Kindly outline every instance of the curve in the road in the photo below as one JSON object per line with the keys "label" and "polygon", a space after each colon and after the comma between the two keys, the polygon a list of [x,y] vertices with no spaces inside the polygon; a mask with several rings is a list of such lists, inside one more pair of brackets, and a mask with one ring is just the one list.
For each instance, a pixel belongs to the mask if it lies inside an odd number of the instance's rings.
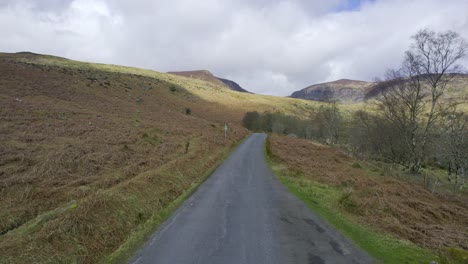
{"label": "curve in the road", "polygon": [[245,263],[259,264],[286,263],[372,263],[373,259],[333,229],[286,189],[274,176],[265,161],[264,150],[265,134],[253,134],[232,153],[228,158],[169,219],[165,222],[130,262],[135,264],[158,263],[156,264],[215,263],[238,264]]}

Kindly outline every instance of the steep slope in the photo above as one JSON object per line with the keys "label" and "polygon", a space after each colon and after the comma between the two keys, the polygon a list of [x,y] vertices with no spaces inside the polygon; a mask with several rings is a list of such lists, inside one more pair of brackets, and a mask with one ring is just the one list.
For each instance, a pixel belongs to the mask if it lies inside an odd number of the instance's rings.
{"label": "steep slope", "polygon": [[335,81],[311,85],[299,91],[293,92],[290,97],[318,101],[326,102],[337,101],[343,103],[354,103],[363,101],[366,93],[374,83],[361,81],[343,79]]}
{"label": "steep slope", "polygon": [[248,92],[248,91],[242,88],[240,85],[233,81],[227,79],[219,78],[215,76],[210,72],[206,70],[197,70],[195,71],[188,71],[168,72],[168,75],[169,74],[181,76],[202,80],[211,83],[215,85],[224,87],[234,91],[243,92],[249,93]]}
{"label": "steep slope", "polygon": [[229,89],[233,90],[234,91],[242,92],[246,93],[250,93],[250,92],[242,88],[240,85],[233,81],[226,79],[216,77],[217,79],[222,81],[224,84],[225,85],[229,87]]}

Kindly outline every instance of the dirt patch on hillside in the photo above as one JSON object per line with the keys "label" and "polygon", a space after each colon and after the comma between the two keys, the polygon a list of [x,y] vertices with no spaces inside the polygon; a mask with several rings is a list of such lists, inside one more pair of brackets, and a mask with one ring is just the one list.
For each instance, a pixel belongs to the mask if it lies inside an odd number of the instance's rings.
{"label": "dirt patch on hillside", "polygon": [[352,158],[336,149],[314,143],[310,141],[282,136],[272,135],[269,140],[271,155],[287,167],[288,171],[314,181],[341,188],[345,191],[339,201],[339,206],[348,214],[360,221],[401,238],[409,240],[421,246],[436,249],[444,247],[456,247],[468,250],[468,209],[462,203],[435,196],[419,185],[389,177],[368,176],[364,169],[358,167]]}

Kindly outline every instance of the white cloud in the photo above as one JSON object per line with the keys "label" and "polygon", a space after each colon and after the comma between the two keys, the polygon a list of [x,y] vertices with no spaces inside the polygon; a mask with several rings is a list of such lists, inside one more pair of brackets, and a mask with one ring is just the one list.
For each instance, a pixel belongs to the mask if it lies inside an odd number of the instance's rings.
{"label": "white cloud", "polygon": [[384,72],[387,68],[397,66],[410,42],[410,36],[423,27],[439,30],[455,30],[468,39],[468,2],[464,0],[417,0],[413,1],[399,0],[364,1],[359,8],[346,9],[350,4],[343,0],[324,1],[294,0],[250,0],[233,1],[213,0],[197,1],[187,0],[159,1],[141,0],[137,1],[115,0],[0,0],[0,30],[2,34],[0,50],[10,52],[26,50],[83,60],[137,66],[163,71],[175,70],[208,69],[219,76],[232,79],[251,91],[268,94],[287,95],[310,84],[342,78],[370,80]]}

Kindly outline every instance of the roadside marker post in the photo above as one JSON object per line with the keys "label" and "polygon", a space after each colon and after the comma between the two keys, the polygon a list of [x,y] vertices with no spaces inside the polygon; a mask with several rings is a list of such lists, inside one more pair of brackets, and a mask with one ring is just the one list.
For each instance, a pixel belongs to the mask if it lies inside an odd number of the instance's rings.
{"label": "roadside marker post", "polygon": [[224,130],[225,138],[227,137],[228,126],[225,122]]}

